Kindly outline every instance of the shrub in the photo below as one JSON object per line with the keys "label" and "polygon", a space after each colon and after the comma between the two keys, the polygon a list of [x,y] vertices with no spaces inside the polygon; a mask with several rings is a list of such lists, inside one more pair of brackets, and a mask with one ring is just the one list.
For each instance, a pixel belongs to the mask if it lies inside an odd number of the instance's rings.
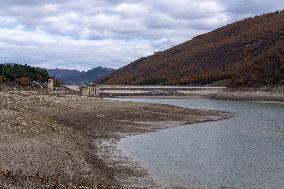
{"label": "shrub", "polygon": [[0,83],[3,83],[7,80],[4,76],[0,75]]}
{"label": "shrub", "polygon": [[247,62],[243,64],[234,66],[233,68],[231,81],[230,84],[231,87],[261,87],[273,85],[283,85],[284,83],[284,56],[276,54],[272,54],[272,55],[262,58],[259,60],[251,62]]}
{"label": "shrub", "polygon": [[152,78],[154,79],[150,79],[144,80],[138,84],[145,85],[164,85],[168,84],[168,80],[167,79],[157,78]]}
{"label": "shrub", "polygon": [[25,86],[29,86],[30,84],[30,79],[27,77],[22,77],[20,78],[16,81],[20,84],[18,85]]}

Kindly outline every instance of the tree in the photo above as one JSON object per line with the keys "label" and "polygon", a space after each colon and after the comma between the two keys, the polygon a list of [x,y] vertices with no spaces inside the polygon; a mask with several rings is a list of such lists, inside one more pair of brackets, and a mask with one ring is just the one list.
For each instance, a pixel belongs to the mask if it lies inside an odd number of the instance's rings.
{"label": "tree", "polygon": [[47,81],[49,77],[48,73],[46,69],[37,68],[26,65],[14,64],[0,64],[0,75],[4,77],[5,79],[9,81],[14,81],[23,77],[29,78],[30,80],[34,81],[43,82],[47,82]]}
{"label": "tree", "polygon": [[18,81],[19,85],[24,86],[29,86],[30,84],[30,79],[27,77],[22,77],[18,79],[17,78],[17,83]]}
{"label": "tree", "polygon": [[6,80],[6,78],[4,76],[0,75],[0,83],[4,83]]}

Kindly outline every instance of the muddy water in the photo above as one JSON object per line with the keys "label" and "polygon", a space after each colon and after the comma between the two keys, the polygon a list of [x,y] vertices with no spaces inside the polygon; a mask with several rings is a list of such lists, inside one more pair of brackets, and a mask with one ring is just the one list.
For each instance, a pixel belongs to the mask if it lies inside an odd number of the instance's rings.
{"label": "muddy water", "polygon": [[158,183],[169,186],[192,186],[210,188],[218,188],[222,187],[237,188],[270,188],[277,189],[284,188],[284,105],[252,102],[227,101],[206,99],[118,99],[120,100],[142,102],[169,104],[187,108],[200,109],[205,109],[229,111],[235,113],[235,117],[222,121],[193,124],[189,126],[185,126],[161,130],[154,132],[122,139],[118,147],[126,154],[134,159],[139,160],[144,167],[148,169],[150,173]]}

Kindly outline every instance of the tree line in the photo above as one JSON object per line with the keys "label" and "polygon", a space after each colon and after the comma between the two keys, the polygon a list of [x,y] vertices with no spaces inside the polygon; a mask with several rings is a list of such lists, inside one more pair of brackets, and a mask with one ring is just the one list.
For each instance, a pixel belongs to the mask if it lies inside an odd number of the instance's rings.
{"label": "tree line", "polygon": [[32,81],[43,82],[47,82],[49,77],[47,70],[40,68],[33,67],[25,64],[26,65],[16,64],[0,64],[0,83],[7,82],[16,82],[22,85],[30,85],[28,84]]}

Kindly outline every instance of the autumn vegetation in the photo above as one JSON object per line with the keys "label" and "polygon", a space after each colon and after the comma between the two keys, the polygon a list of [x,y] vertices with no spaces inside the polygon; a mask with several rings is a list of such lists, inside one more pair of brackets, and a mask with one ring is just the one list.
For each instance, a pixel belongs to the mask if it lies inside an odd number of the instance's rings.
{"label": "autumn vegetation", "polygon": [[0,83],[7,82],[12,82],[17,83],[22,86],[29,86],[31,81],[43,82],[47,82],[47,81],[49,77],[47,70],[39,68],[32,67],[27,65],[13,64],[0,64]]}
{"label": "autumn vegetation", "polygon": [[284,61],[283,54],[284,44],[284,11],[277,11],[277,12],[245,19],[196,37],[189,41],[162,52],[158,52],[151,56],[141,58],[105,77],[99,81],[99,83],[110,84],[123,84],[176,85],[200,85],[213,83],[214,81],[225,80],[227,85],[231,87],[256,87],[284,85]]}
{"label": "autumn vegetation", "polygon": [[258,87],[274,85],[284,85],[284,52],[282,48],[279,52],[273,53],[275,54],[266,55],[254,61],[250,62],[246,62],[239,66],[235,65],[235,69],[232,69],[232,78],[229,84],[230,86],[237,87],[245,85],[247,87]]}

